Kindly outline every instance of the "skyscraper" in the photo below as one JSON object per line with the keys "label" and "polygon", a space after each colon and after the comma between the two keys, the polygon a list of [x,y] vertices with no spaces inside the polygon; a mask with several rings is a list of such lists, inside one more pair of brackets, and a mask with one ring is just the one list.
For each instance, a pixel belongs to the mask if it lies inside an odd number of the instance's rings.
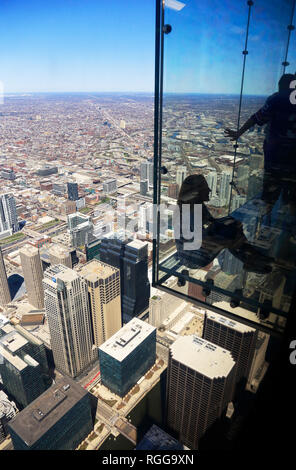
{"label": "skyscraper", "polygon": [[80,385],[68,378],[63,378],[58,381],[32,403],[19,413],[10,421],[8,426],[13,444],[14,450],[74,450],[88,434],[92,431],[93,427],[90,402],[88,393]]}
{"label": "skyscraper", "polygon": [[38,309],[44,309],[44,295],[42,283],[43,275],[43,271],[39,252],[38,248],[36,248],[30,245],[26,245],[19,250],[19,251],[24,278],[26,288],[28,296],[28,302],[32,305]]}
{"label": "skyscraper", "polygon": [[0,373],[4,388],[21,406],[25,407],[46,390],[50,382],[48,375],[48,366],[45,352],[44,345],[41,346],[40,341],[31,342],[29,338],[24,334],[22,328],[16,330],[11,324],[5,324],[0,329]]}
{"label": "skyscraper", "polygon": [[122,309],[122,315],[123,321],[128,321],[133,317],[138,315],[145,311],[149,307],[150,287],[148,276],[148,248],[147,243],[136,240],[132,241],[116,239],[106,238],[102,240],[99,250],[100,260],[110,265],[120,269]]}
{"label": "skyscraper", "polygon": [[216,196],[217,186],[217,172],[215,171],[211,171],[206,177],[207,182],[209,187],[211,190],[211,197],[212,197]]}
{"label": "skyscraper", "polygon": [[19,230],[15,199],[13,195],[9,193],[4,194],[0,194],[0,232],[10,231],[11,233],[15,232]]}
{"label": "skyscraper", "polygon": [[3,306],[7,305],[11,300],[11,298],[7,277],[6,270],[3,258],[1,247],[0,248],[0,305]]}
{"label": "skyscraper", "polygon": [[155,362],[156,358],[156,328],[138,319],[134,318],[103,344],[99,347],[99,353],[101,376],[102,383],[113,392],[122,397],[130,390]]}
{"label": "skyscraper", "polygon": [[154,168],[153,161],[149,160],[145,161],[147,162],[142,162],[140,165],[140,181],[148,181],[148,184],[149,188],[153,187],[154,172]]}
{"label": "skyscraper", "polygon": [[232,395],[235,367],[235,363],[230,352],[200,338],[195,335],[179,336],[170,347],[167,377],[167,423],[169,428],[177,432],[179,440],[191,449],[197,449],[199,440],[226,409],[228,404],[232,399]]}
{"label": "skyscraper", "polygon": [[222,204],[225,205],[229,203],[231,191],[231,184],[230,186],[231,178],[232,176],[230,172],[224,171],[223,170],[221,174],[220,189],[220,194],[219,192],[220,201],[224,203]]}
{"label": "skyscraper", "polygon": [[69,182],[67,184],[67,188],[68,198],[70,201],[74,201],[78,200],[78,185],[77,183]]}
{"label": "skyscraper", "polygon": [[119,269],[94,259],[78,270],[80,274],[85,281],[87,285],[91,314],[94,342],[97,347],[103,343],[121,328],[121,309],[120,286],[120,273]]}
{"label": "skyscraper", "polygon": [[88,301],[88,293],[86,281],[76,272],[62,265],[56,265],[48,268],[44,273],[44,278],[43,282],[45,299],[45,308],[48,320],[51,339],[51,343],[55,365],[58,370],[69,376],[74,377],[78,376],[84,369],[88,367],[95,358],[95,349],[93,346],[93,341],[91,327],[91,319]]}
{"label": "skyscraper", "polygon": [[187,175],[187,168],[184,166],[180,166],[177,168],[176,177],[176,182],[178,185],[180,191],[180,189],[182,184]]}
{"label": "skyscraper", "polygon": [[206,312],[204,322],[203,338],[231,352],[232,356],[236,363],[235,377],[234,381],[237,387],[237,391],[243,388],[246,384],[254,356],[257,338],[257,331],[253,328],[233,320],[227,318],[213,312]]}

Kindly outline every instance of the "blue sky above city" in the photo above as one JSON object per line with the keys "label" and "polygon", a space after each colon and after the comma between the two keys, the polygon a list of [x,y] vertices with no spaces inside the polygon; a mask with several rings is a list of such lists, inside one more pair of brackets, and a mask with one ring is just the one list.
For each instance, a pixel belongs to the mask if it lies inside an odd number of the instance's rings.
{"label": "blue sky above city", "polygon": [[[122,92],[153,92],[154,80],[155,0],[65,0],[61,1],[51,0],[0,0],[0,51],[1,63],[0,80],[4,83],[4,93],[19,92],[73,91]],[[184,0],[185,7],[180,11],[167,10],[166,21],[172,25],[172,33],[165,37],[165,91],[185,93],[239,93],[248,9],[246,0],[211,0],[207,1]],[[290,19],[292,0],[257,0],[252,10],[244,91],[249,94],[269,94],[274,90],[281,71],[281,63],[284,57],[287,35],[287,26]],[[289,60],[291,64],[287,71],[296,72],[296,35],[295,30],[292,34]]]}

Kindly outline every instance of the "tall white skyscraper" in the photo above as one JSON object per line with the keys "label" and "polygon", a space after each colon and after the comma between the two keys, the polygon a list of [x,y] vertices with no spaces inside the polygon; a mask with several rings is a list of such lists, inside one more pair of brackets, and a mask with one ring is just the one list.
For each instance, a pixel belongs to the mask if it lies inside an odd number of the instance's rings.
{"label": "tall white skyscraper", "polygon": [[153,187],[154,171],[154,165],[152,160],[147,160],[146,162],[142,162],[140,165],[140,181],[144,181],[148,180],[148,182],[149,188]]}
{"label": "tall white skyscraper", "polygon": [[95,358],[96,349],[93,344],[91,325],[91,318],[88,300],[88,291],[86,281],[75,271],[63,265],[56,265],[48,268],[45,272],[43,281],[45,300],[45,306],[50,332],[53,355],[56,368],[65,374],[71,377],[75,377],[88,367]]}
{"label": "tall white skyscraper", "polygon": [[153,204],[149,203],[145,203],[141,205],[140,204],[139,213],[139,231],[143,234],[147,233],[152,230],[153,216]]}
{"label": "tall white skyscraper", "polygon": [[229,203],[231,191],[231,187],[230,182],[231,182],[232,174],[231,173],[226,171],[222,171],[221,175],[220,188],[220,200],[224,201],[224,205],[225,205]]}
{"label": "tall white skyscraper", "polygon": [[176,183],[178,184],[179,188],[180,189],[183,182],[187,175],[187,168],[184,166],[179,166],[176,173]]}
{"label": "tall white skyscraper", "polygon": [[11,233],[18,231],[18,219],[16,209],[16,205],[14,196],[10,193],[0,194],[0,232],[10,231]]}
{"label": "tall white skyscraper", "polygon": [[211,190],[211,197],[215,197],[216,196],[217,186],[217,172],[215,171],[211,171],[206,177],[207,182],[209,187]]}

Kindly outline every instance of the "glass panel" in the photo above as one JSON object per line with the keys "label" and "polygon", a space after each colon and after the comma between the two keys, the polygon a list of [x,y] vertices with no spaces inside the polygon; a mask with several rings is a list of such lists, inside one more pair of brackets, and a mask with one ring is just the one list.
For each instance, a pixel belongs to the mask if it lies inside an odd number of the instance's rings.
{"label": "glass panel", "polygon": [[[261,202],[264,159],[263,151],[264,131],[263,126],[252,126],[236,143],[230,130],[237,131],[245,121],[263,106],[267,97],[276,91],[279,79],[284,69],[282,64],[287,54],[288,26],[291,20],[293,1],[262,2],[258,3],[231,0],[200,2],[196,0],[177,2],[166,0],[164,12],[164,26],[163,42],[164,52],[161,149],[159,201],[160,205],[159,250],[159,278],[174,290],[235,315],[279,332],[283,331],[292,293],[295,286],[295,265],[287,263],[287,259],[295,259],[296,247],[293,236],[287,249],[287,238],[292,235],[282,230],[281,225],[284,218],[283,205],[274,208],[269,226],[265,220]],[[184,247],[186,237],[181,228],[181,237],[177,237],[176,222],[185,215],[185,204],[202,205],[202,244],[200,248],[189,249]],[[191,227],[195,229],[192,205],[189,215]],[[190,175],[201,175],[187,180],[187,193],[183,182]],[[293,34],[292,30],[290,44],[293,51]],[[172,223],[166,221],[168,215],[172,216]]]}

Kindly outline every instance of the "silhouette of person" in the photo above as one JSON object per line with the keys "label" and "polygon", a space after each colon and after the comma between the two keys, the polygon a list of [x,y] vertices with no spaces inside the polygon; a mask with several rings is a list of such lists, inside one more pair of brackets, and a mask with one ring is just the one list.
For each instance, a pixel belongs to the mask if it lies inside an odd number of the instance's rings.
{"label": "silhouette of person", "polygon": [[[272,271],[271,263],[272,259],[262,254],[249,244],[243,232],[243,228],[241,222],[236,220],[230,216],[216,219],[213,217],[204,203],[209,200],[210,189],[204,176],[200,174],[195,174],[188,176],[183,182],[178,197],[177,203],[179,211],[175,220],[175,240],[178,257],[182,264],[187,267],[193,269],[204,267],[209,265],[218,255],[223,249],[227,248],[232,254],[243,262],[245,270],[262,274],[268,273]],[[194,224],[198,222],[194,220],[194,206],[201,203],[202,209],[202,242],[199,249],[185,249],[184,244],[189,243],[193,241],[193,236],[189,240],[185,238],[183,231],[185,231],[184,222],[184,205],[188,205],[190,216],[188,220],[191,233],[194,233]],[[176,238],[176,234],[181,235]]]}
{"label": "silhouette of person", "polygon": [[237,131],[226,128],[225,135],[236,141],[239,137],[256,124],[260,126],[267,124],[265,132],[265,138],[263,147],[264,153],[264,166],[263,189],[261,198],[272,207],[279,197],[282,190],[283,197],[283,201],[290,204],[291,214],[295,213],[296,197],[296,105],[291,102],[290,97],[292,90],[289,85],[296,77],[294,74],[284,74],[280,79],[278,85],[279,91],[268,97],[263,107],[250,117],[242,127]]}

